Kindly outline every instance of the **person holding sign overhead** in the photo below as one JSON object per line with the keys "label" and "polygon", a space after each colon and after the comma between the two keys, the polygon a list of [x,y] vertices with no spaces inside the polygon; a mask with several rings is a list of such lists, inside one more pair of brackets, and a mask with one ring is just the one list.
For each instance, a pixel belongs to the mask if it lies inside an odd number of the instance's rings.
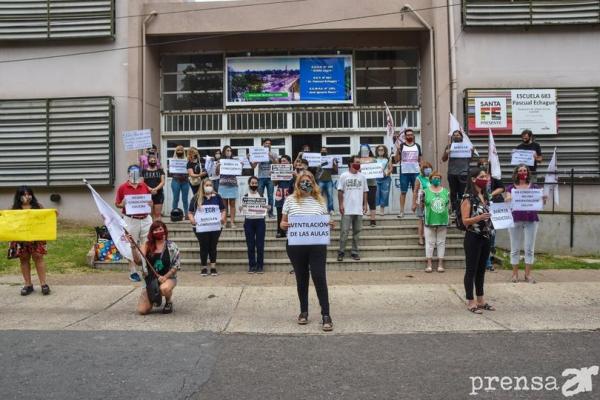
{"label": "person holding sign overhead", "polygon": [[[252,274],[256,273],[260,274],[264,273],[264,245],[266,229],[265,216],[270,206],[267,203],[265,197],[258,192],[259,188],[259,178],[253,176],[248,179],[248,193],[244,195],[240,209],[245,216],[244,229],[248,252],[249,266],[248,273]],[[244,203],[256,202],[251,210],[249,205]],[[264,201],[264,208],[260,207]]]}
{"label": "person holding sign overhead", "polygon": [[[43,255],[47,254],[46,241],[33,241],[31,242],[10,242],[9,246],[8,259],[19,258],[20,263],[20,267],[24,281],[24,285],[19,293],[24,297],[32,293],[34,290],[31,277],[31,260],[34,262],[40,283],[43,296],[50,294],[50,289],[46,281],[46,267]],[[32,189],[27,186],[20,186],[16,191],[13,202],[12,210],[42,209],[43,207],[38,201],[34,194]]]}
{"label": "person holding sign overhead", "polygon": [[[286,248],[289,259],[293,266],[297,284],[297,289],[300,305],[300,313],[297,320],[298,324],[303,325],[308,324],[308,296],[309,282],[311,274],[321,309],[323,331],[333,331],[333,324],[330,314],[326,273],[327,245],[321,244],[289,245],[289,237]],[[289,224],[288,217],[293,216],[310,216],[329,215],[323,198],[312,174],[306,170],[298,174],[295,184],[294,193],[286,199],[283,208],[283,216],[280,227],[284,230],[288,230]],[[334,225],[330,221],[330,226]]]}
{"label": "person holding sign overhead", "polygon": [[[179,199],[181,198],[184,214],[186,217],[188,212],[188,199],[190,186],[188,181],[187,166],[185,151],[182,145],[176,146],[173,158],[169,162],[169,173],[172,178],[171,183],[171,187],[173,195],[172,209],[178,208],[179,204]],[[178,163],[177,170],[175,167],[175,163]]]}
{"label": "person holding sign overhead", "polygon": [[237,175],[221,174],[221,163],[225,160],[235,160],[233,157],[233,152],[231,146],[226,145],[221,152],[222,156],[221,160],[216,163],[216,174],[220,176],[219,191],[220,195],[225,202],[226,212],[228,208],[230,219],[230,227],[235,229],[235,212],[236,214],[235,205],[238,195]]}
{"label": "person holding sign overhead", "polygon": [[[521,247],[524,241],[525,274],[524,281],[530,283],[536,283],[535,279],[531,276],[531,271],[534,261],[534,254],[536,235],[538,227],[539,219],[537,211],[518,210],[521,208],[513,203],[513,212],[512,210],[514,225],[509,230],[511,248],[510,259],[513,270],[511,280],[514,283],[518,282],[518,275]],[[507,186],[506,191],[507,192],[506,199],[510,203],[513,199],[515,190],[520,190],[540,189],[536,185],[531,182],[532,176],[529,169],[526,165],[519,165],[514,169],[513,176],[513,183]],[[546,196],[542,196],[544,204],[546,200]]]}
{"label": "person holding sign overhead", "polygon": [[207,178],[200,183],[198,191],[190,203],[188,217],[198,241],[200,249],[201,273],[202,276],[208,276],[209,272],[207,268],[209,258],[210,260],[210,275],[217,276],[218,273],[216,268],[217,254],[217,247],[222,228],[226,220],[226,210],[221,196],[214,191],[214,187],[212,181]]}
{"label": "person holding sign overhead", "polygon": [[269,160],[265,162],[250,162],[253,169],[258,165],[258,172],[259,186],[258,191],[262,197],[263,196],[266,188],[268,203],[270,207],[268,212],[269,218],[274,218],[273,209],[273,202],[274,186],[270,176],[271,170],[271,164],[278,164],[278,153],[271,151],[272,142],[271,139],[264,139],[263,143],[263,147],[268,149],[268,156]]}
{"label": "person holding sign overhead", "polygon": [[[147,185],[142,181],[139,165],[130,165],[128,169],[128,180],[119,186],[116,197],[115,204],[117,208],[121,208],[124,215],[124,220],[127,226],[127,230],[131,236],[139,245],[143,245],[147,238],[150,227],[152,223],[151,213],[153,204],[151,200],[151,192]],[[130,274],[130,280],[136,282],[140,282],[141,278],[136,269],[136,264],[132,261],[129,262]]]}
{"label": "person holding sign overhead", "polygon": [[537,181],[537,166],[543,159],[542,154],[541,147],[538,143],[533,141],[533,134],[531,130],[526,129],[521,132],[522,143],[519,144],[516,149],[519,150],[527,150],[535,152],[533,166],[530,167],[530,171],[531,175],[530,182],[535,184]]}
{"label": "person holding sign overhead", "polygon": [[408,191],[409,187],[414,191],[415,182],[420,169],[422,154],[421,148],[419,144],[415,142],[414,130],[408,128],[405,132],[405,142],[397,141],[395,146],[396,146],[395,162],[400,163],[400,187],[401,191],[400,202],[400,212],[397,218],[403,218],[406,200],[406,195]]}
{"label": "person holding sign overhead", "polygon": [[469,165],[471,161],[473,150],[471,150],[471,157],[454,157],[451,150],[454,143],[458,145],[463,143],[463,133],[459,130],[455,130],[452,134],[451,139],[451,143],[446,146],[442,159],[443,162],[448,162],[448,184],[449,186],[452,209],[455,213],[461,200],[467,183],[467,176],[469,169]]}

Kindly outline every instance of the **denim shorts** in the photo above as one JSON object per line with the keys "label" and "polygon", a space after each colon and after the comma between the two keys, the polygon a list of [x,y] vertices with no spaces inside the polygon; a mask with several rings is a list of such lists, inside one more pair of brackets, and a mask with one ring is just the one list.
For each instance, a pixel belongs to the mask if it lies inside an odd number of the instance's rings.
{"label": "denim shorts", "polygon": [[415,182],[418,175],[417,173],[404,173],[400,175],[400,187],[401,193],[405,193],[408,191],[409,185],[413,190],[415,186]]}

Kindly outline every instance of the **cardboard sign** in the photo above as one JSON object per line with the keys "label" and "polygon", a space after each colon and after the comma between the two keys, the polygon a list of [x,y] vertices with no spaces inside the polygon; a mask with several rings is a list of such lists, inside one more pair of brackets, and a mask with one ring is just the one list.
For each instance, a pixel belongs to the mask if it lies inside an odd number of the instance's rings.
{"label": "cardboard sign", "polygon": [[269,150],[267,147],[250,147],[249,150],[249,158],[250,162],[254,163],[255,162],[269,162],[270,160],[269,155],[270,157]]}
{"label": "cardboard sign", "polygon": [[292,164],[271,164],[271,181],[286,181],[291,180],[293,176],[292,172],[293,168]]}
{"label": "cardboard sign", "polygon": [[185,159],[169,159],[168,169],[169,173],[174,174],[187,174],[187,160]]}
{"label": "cardboard sign", "polygon": [[289,245],[330,245],[330,234],[329,215],[289,215],[288,220],[289,224],[287,236]]}
{"label": "cardboard sign", "polygon": [[491,202],[490,204],[490,208],[491,220],[495,230],[513,228],[514,224],[511,207],[509,203],[495,203]]}
{"label": "cardboard sign", "polygon": [[235,159],[220,159],[220,175],[238,176],[242,176],[242,164],[239,160]]}
{"label": "cardboard sign", "polygon": [[532,150],[520,150],[514,149],[512,153],[511,165],[517,165],[524,164],[528,166],[534,166],[535,160],[534,158],[536,154],[536,152]]}
{"label": "cardboard sign", "polygon": [[330,155],[322,157],[322,163],[327,162],[327,164],[322,166],[322,168],[327,169],[332,169],[333,167],[333,161],[336,160],[337,162],[338,167],[343,165],[343,159],[341,155]]}
{"label": "cardboard sign", "polygon": [[451,145],[449,155],[450,158],[472,158],[472,145],[469,143],[457,142],[453,142]]}
{"label": "cardboard sign", "polygon": [[309,167],[320,167],[321,165],[321,157],[320,153],[312,153],[307,152],[303,153],[302,158],[308,161]]}
{"label": "cardboard sign", "polygon": [[383,170],[381,164],[377,163],[368,163],[366,164],[361,164],[360,173],[365,176],[365,178],[369,179],[382,178],[383,176]]}
{"label": "cardboard sign", "polygon": [[221,224],[221,213],[218,205],[208,205],[204,206],[201,206],[196,212],[194,217],[196,222],[196,232],[207,232],[220,231],[222,227]]}
{"label": "cardboard sign", "polygon": [[131,151],[143,149],[147,149],[152,147],[152,143],[151,130],[149,129],[143,129],[145,130],[124,131],[122,135],[123,143],[125,151]]}
{"label": "cardboard sign", "polygon": [[263,197],[256,198],[254,197],[250,197],[244,196],[246,197],[242,197],[242,211],[243,215],[250,216],[265,216],[267,213],[267,198]]}
{"label": "cardboard sign", "polygon": [[151,214],[151,207],[150,203],[152,203],[151,194],[143,194],[141,195],[125,195],[125,210],[127,215]]}
{"label": "cardboard sign", "polygon": [[242,168],[245,169],[251,169],[252,167],[247,157],[245,156],[235,156],[237,157],[233,157],[233,159],[238,160],[242,163]]}
{"label": "cardboard sign", "polygon": [[512,199],[512,211],[541,211],[543,208],[543,189],[513,189],[511,193]]}
{"label": "cardboard sign", "polygon": [[27,210],[0,210],[0,241],[35,241],[56,240],[57,234],[57,217],[55,209],[31,209]]}

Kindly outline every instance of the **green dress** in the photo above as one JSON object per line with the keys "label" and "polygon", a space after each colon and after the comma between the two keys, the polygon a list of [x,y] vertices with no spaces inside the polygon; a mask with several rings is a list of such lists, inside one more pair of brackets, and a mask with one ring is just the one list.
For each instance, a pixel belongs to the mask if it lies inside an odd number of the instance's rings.
{"label": "green dress", "polygon": [[424,192],[425,218],[424,222],[426,226],[447,226],[449,222],[449,213],[448,209],[449,201],[449,193],[448,189],[444,188],[438,193],[436,193],[427,188]]}

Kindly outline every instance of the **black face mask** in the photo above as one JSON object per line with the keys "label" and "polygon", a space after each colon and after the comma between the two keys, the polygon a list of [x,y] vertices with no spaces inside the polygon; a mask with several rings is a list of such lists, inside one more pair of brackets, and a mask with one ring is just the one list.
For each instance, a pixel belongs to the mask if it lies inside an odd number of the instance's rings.
{"label": "black face mask", "polygon": [[321,156],[326,156],[327,154],[327,152],[321,152]]}
{"label": "black face mask", "polygon": [[462,137],[453,137],[452,141],[456,143],[458,143],[462,142]]}
{"label": "black face mask", "polygon": [[150,164],[149,165],[153,167],[157,165],[157,162],[156,161],[152,161],[148,163]]}
{"label": "black face mask", "polygon": [[250,187],[249,185],[250,190],[255,191],[259,190],[258,189],[258,186],[251,185]]}
{"label": "black face mask", "polygon": [[184,153],[182,152],[178,152],[176,153],[178,157],[179,155],[180,157],[184,155]]}

